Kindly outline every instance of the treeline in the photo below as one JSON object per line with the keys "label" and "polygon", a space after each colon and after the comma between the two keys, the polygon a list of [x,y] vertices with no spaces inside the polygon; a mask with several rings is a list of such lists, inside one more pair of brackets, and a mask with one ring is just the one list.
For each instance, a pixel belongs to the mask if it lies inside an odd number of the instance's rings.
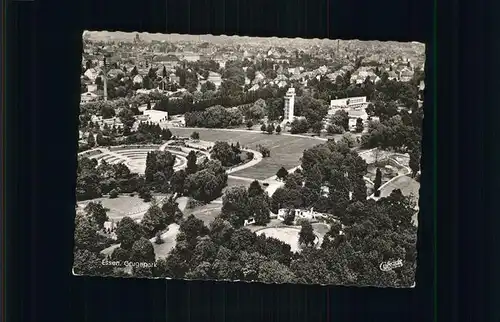
{"label": "treeline", "polygon": [[78,161],[76,187],[76,194],[77,200],[87,200],[102,197],[103,194],[114,194],[119,192],[124,193],[133,193],[144,184],[144,179],[137,174],[131,173],[129,168],[124,163],[114,164],[110,164],[103,160],[98,164],[97,159],[90,159],[86,157],[81,157]]}
{"label": "treeline", "polygon": [[155,110],[165,111],[172,115],[184,114],[189,112],[204,111],[210,107],[214,106],[233,107],[253,103],[260,99],[281,98],[285,95],[286,91],[284,88],[279,88],[275,86],[268,86],[257,90],[245,93],[241,92],[229,93],[225,95],[222,93],[215,93],[213,97],[209,99],[196,100],[195,101],[193,95],[185,94],[182,98],[170,99],[164,96],[154,107]]}
{"label": "treeline", "polygon": [[229,109],[219,105],[211,107],[204,111],[200,112],[189,112],[184,115],[185,119],[185,123],[187,127],[196,127],[219,128],[227,128],[237,126],[243,124],[243,116],[241,112],[237,109]]}

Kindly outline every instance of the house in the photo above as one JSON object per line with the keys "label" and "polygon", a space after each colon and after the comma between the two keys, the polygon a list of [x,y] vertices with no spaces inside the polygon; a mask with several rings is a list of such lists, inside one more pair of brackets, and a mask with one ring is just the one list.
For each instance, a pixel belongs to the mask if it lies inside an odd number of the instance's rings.
{"label": "house", "polygon": [[87,84],[87,92],[93,92],[97,91],[97,85],[95,84]]}
{"label": "house", "polygon": [[174,83],[178,85],[180,84],[180,77],[175,75],[174,73],[173,73],[169,75],[169,81],[172,83]]}
{"label": "house", "polygon": [[183,56],[183,60],[190,62],[195,62],[200,60],[200,55],[195,53],[184,53]]}
{"label": "house", "polygon": [[81,103],[86,103],[94,101],[97,101],[99,99],[99,95],[90,92],[86,92],[81,94]]}
{"label": "house", "polygon": [[398,79],[398,75],[393,71],[389,71],[388,74],[388,79],[391,80],[396,80]]}
{"label": "house", "polygon": [[262,82],[265,78],[265,75],[260,71],[258,71],[255,73],[255,77],[252,83],[255,84]]}
{"label": "house", "polygon": [[207,80],[208,81],[213,82],[211,83],[215,84],[216,88],[219,88],[222,82],[222,78],[220,74],[215,72],[209,72],[209,74]]}
{"label": "house", "polygon": [[333,220],[338,220],[330,214],[321,213],[314,211],[314,208],[306,209],[290,209],[282,208],[278,210],[278,214],[277,218],[282,221],[284,221],[285,217],[288,213],[289,211],[293,212],[295,217],[294,219],[294,223],[296,223],[300,220],[307,220],[311,221],[316,219],[320,219],[329,218]]}
{"label": "house", "polygon": [[133,81],[134,84],[142,84],[143,82],[143,78],[140,74],[136,74],[138,75],[134,76]]}
{"label": "house", "polygon": [[91,69],[87,69],[84,74],[87,78],[93,82],[95,82],[96,78],[100,75],[101,71],[100,69],[96,68],[89,68]]}
{"label": "house", "polygon": [[401,81],[406,82],[410,81],[413,78],[414,72],[412,71],[408,68],[403,68],[400,72],[400,77],[399,77]]}
{"label": "house", "polygon": [[257,84],[253,85],[248,91],[255,91],[259,89],[261,87]]}

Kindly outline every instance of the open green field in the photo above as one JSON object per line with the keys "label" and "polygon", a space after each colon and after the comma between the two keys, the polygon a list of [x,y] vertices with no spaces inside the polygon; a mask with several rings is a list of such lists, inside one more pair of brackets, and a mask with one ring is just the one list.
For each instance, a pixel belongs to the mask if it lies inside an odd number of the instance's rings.
{"label": "open green field", "polygon": [[[195,129],[200,135],[200,139],[206,141],[225,141],[234,143],[239,142],[242,147],[257,150],[257,145],[265,146],[271,150],[271,157],[265,158],[255,166],[232,173],[232,175],[253,178],[263,180],[276,174],[279,168],[283,166],[287,169],[294,168],[300,164],[300,159],[304,150],[324,142],[317,139],[284,135],[269,135],[259,132],[237,131],[228,131],[217,129]],[[169,128],[174,135],[187,137],[191,135],[194,129],[176,128]]]}
{"label": "open green field", "polygon": [[207,204],[202,206],[191,209],[185,209],[184,213],[184,217],[188,217],[191,213],[192,214],[197,218],[203,221],[206,226],[208,227],[213,220],[219,215],[222,207],[222,204],[216,204],[210,203],[212,204]]}
{"label": "open green field", "polygon": [[418,202],[419,197],[420,183],[410,177],[405,175],[397,178],[391,182],[380,189],[381,197],[386,197],[390,195],[392,191],[396,189],[400,189],[403,195],[407,196],[412,195],[414,196],[416,202]]}
{"label": "open green field", "polygon": [[[78,202],[78,205],[84,207],[89,201],[96,202],[100,202],[104,207],[110,209],[107,213],[109,219],[121,219],[122,217],[134,215],[148,210],[150,203],[144,201],[136,195],[134,196],[124,195],[120,195],[119,197],[112,199],[106,197],[98,198],[91,200],[86,201]],[[156,196],[157,200],[161,200],[164,196]]]}

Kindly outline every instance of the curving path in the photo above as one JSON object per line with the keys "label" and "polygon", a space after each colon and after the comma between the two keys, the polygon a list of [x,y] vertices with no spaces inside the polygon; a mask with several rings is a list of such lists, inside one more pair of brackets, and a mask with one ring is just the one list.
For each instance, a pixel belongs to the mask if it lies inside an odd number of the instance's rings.
{"label": "curving path", "polygon": [[[411,173],[411,169],[407,166],[402,164],[396,160],[393,159],[393,161],[403,168],[402,173],[401,173],[380,186],[379,191],[380,189],[381,193],[380,197],[375,197],[374,193],[366,198],[368,199],[372,199],[377,200],[384,196],[385,196],[389,195],[392,191],[399,188],[397,184],[394,184],[403,179],[400,179],[406,176]],[[382,195],[382,191],[384,191],[384,195]],[[385,188],[390,188],[388,189]]]}

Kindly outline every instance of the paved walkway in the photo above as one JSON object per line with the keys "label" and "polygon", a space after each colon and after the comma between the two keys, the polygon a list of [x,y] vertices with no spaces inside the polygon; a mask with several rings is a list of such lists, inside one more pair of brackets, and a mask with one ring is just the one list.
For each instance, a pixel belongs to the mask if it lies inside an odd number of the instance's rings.
{"label": "paved walkway", "polygon": [[372,199],[377,200],[383,197],[382,194],[383,189],[384,191],[384,196],[390,195],[391,192],[396,189],[399,189],[398,185],[393,183],[396,183],[401,180],[400,178],[404,177],[411,173],[411,169],[408,167],[395,160],[392,161],[396,162],[399,166],[401,166],[403,169],[399,175],[391,179],[385,183],[380,186],[379,190],[381,191],[381,196],[377,197],[373,194],[367,197],[367,199]]}

